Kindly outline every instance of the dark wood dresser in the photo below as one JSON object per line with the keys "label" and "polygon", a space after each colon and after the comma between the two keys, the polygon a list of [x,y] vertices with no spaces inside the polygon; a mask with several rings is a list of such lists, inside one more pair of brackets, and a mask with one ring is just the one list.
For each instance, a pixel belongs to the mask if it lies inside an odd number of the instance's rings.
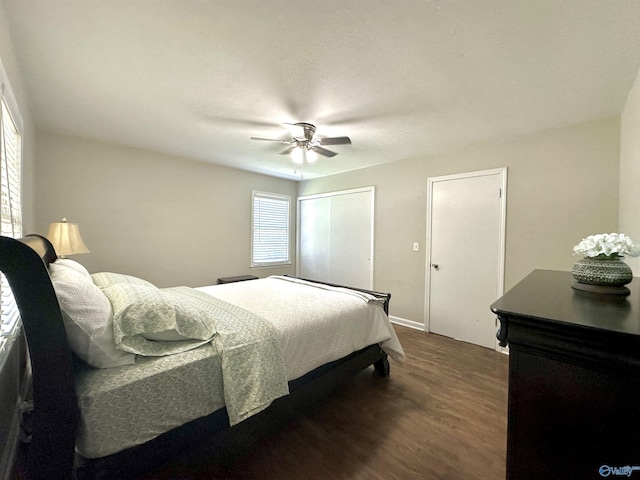
{"label": "dark wood dresser", "polygon": [[597,294],[571,289],[573,278],[569,272],[535,270],[490,307],[500,320],[499,339],[502,345],[509,345],[509,392],[507,458],[507,480],[545,479],[552,480],[619,478],[640,478],[640,278],[635,278],[628,286],[631,292],[629,296]]}

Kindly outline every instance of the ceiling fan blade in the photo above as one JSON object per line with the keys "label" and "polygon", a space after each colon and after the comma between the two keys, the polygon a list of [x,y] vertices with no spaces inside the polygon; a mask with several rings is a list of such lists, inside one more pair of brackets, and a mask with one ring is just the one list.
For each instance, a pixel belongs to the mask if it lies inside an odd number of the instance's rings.
{"label": "ceiling fan blade", "polygon": [[317,138],[321,145],[335,145],[350,144],[352,143],[350,138],[345,136],[341,137],[335,137],[321,138]]}
{"label": "ceiling fan blade", "polygon": [[288,141],[279,139],[264,138],[258,137],[249,137],[253,140],[268,141],[272,141],[284,143],[289,143]]}
{"label": "ceiling fan blade", "polygon": [[282,155],[287,155],[291,153],[291,152],[297,147],[294,146],[290,147],[279,153]]}
{"label": "ceiling fan blade", "polygon": [[314,151],[317,153],[326,157],[333,157],[337,155],[337,152],[334,152],[330,150],[321,147],[315,146],[317,147],[313,147],[310,149]]}

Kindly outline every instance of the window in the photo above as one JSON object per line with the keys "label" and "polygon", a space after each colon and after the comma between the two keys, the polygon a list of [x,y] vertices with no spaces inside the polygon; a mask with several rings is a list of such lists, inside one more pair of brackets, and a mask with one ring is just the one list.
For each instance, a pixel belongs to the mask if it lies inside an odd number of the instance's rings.
{"label": "window", "polygon": [[[10,109],[10,97],[7,93],[7,84],[2,84],[0,100],[0,232],[2,236],[18,237],[22,236],[21,197],[20,186],[22,144],[19,124],[16,120],[17,108]],[[18,330],[19,318],[19,313],[5,275],[0,275],[0,317],[1,321],[0,340],[0,359]]]}
{"label": "window", "polygon": [[252,191],[252,267],[267,266],[290,264],[289,251],[289,244],[290,196]]}

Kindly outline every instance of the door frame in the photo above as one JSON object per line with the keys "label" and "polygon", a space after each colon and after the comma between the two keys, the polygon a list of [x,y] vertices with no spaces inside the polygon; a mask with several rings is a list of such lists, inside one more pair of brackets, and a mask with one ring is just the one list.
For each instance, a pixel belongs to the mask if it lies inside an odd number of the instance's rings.
{"label": "door frame", "polygon": [[[507,197],[507,167],[501,167],[492,169],[428,178],[427,183],[427,227],[425,275],[425,291],[424,330],[430,332],[430,320],[429,316],[431,297],[431,280],[432,228],[433,188],[435,183],[477,177],[500,174],[500,187],[499,220],[500,224],[499,233],[499,250],[497,288],[497,299],[504,294],[504,283],[506,240],[506,219]],[[497,339],[495,339],[495,350],[502,351],[502,349],[499,345]]]}

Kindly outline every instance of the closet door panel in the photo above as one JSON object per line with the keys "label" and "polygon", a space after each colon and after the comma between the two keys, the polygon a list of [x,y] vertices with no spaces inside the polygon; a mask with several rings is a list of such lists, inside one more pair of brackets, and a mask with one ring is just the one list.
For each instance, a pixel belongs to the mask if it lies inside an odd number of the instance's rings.
{"label": "closet door panel", "polygon": [[305,278],[322,281],[329,276],[330,240],[330,222],[331,200],[330,196],[307,201],[299,202],[298,255],[298,276]]}
{"label": "closet door panel", "polygon": [[362,288],[372,288],[370,281],[372,258],[371,246],[372,242],[371,195],[367,192],[336,196],[331,198],[331,216],[329,271],[330,282],[345,285]]}
{"label": "closet door panel", "polygon": [[337,192],[298,198],[298,275],[307,278],[361,288],[373,289],[373,257],[374,187]]}

